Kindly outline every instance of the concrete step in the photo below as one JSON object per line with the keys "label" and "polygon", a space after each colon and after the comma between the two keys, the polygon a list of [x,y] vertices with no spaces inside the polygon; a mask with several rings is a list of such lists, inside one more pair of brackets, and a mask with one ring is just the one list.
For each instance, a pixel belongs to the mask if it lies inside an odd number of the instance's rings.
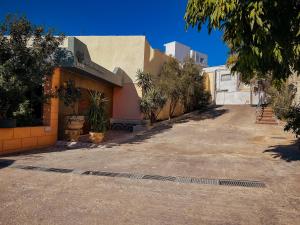
{"label": "concrete step", "polygon": [[260,124],[273,125],[278,125],[278,123],[276,122],[264,122],[258,121],[260,122],[256,122],[256,124]]}

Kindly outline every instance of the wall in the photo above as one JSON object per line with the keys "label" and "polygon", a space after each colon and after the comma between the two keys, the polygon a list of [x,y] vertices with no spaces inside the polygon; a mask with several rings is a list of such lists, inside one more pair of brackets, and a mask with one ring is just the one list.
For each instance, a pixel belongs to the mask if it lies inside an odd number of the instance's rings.
{"label": "wall", "polygon": [[181,62],[183,62],[184,61],[186,57],[190,57],[190,52],[191,48],[185,45],[178,42],[171,42],[166,44],[165,45],[166,49],[165,53],[167,54],[165,55],[170,55],[174,57]]}
{"label": "wall", "polygon": [[[259,100],[258,94],[251,92],[251,87],[248,85],[246,85],[240,81],[239,75],[236,74],[232,75],[229,69],[222,65],[220,66],[204,68],[205,75],[209,80],[209,88],[212,98],[212,102],[218,105],[231,105],[257,104]],[[231,79],[227,81],[221,81],[221,75],[231,74]]]}
{"label": "wall", "polygon": [[[57,140],[58,114],[58,109],[59,103],[58,99],[51,99],[49,107],[46,107],[44,111],[44,118],[46,118],[47,126],[31,127],[3,128],[0,128],[0,155],[14,152],[18,152],[33,149],[47,147],[55,144]],[[59,69],[55,69],[52,79],[51,86],[53,88],[59,84],[60,80],[60,73]]]}
{"label": "wall", "polygon": [[[82,94],[82,98],[79,103],[76,104],[76,113],[83,115],[87,112],[89,104],[89,94],[88,90],[94,90],[101,91],[105,96],[108,100],[106,110],[110,118],[112,116],[113,102],[113,90],[114,86],[107,82],[87,75],[78,71],[74,71],[69,69],[61,69],[61,76],[60,85],[69,80],[73,80],[75,82],[75,86],[85,89]],[[63,103],[63,101],[60,101],[59,108],[59,139],[62,139],[64,136],[64,120],[65,116],[73,113],[71,107],[66,107]]]}
{"label": "wall", "polygon": [[113,105],[113,118],[116,119],[139,119],[138,120],[142,118],[139,108],[139,99],[141,96],[141,91],[135,86],[136,74],[139,69],[143,70],[144,66],[144,58],[145,36],[76,36],[79,40],[86,44],[92,61],[111,71],[114,71],[116,67],[120,67],[124,72],[123,88],[115,88],[114,104]]}

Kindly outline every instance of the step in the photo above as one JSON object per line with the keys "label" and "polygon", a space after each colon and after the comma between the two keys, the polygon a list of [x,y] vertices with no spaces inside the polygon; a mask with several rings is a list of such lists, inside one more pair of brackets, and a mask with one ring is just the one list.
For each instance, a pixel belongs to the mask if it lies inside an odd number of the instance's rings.
{"label": "step", "polygon": [[273,121],[265,122],[267,121],[256,121],[257,124],[263,124],[274,125],[278,125],[278,123]]}

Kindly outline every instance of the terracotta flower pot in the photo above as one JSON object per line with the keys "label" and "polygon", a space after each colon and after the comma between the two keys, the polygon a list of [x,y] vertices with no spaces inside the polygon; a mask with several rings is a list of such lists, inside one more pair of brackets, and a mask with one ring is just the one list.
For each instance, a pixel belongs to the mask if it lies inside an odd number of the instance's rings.
{"label": "terracotta flower pot", "polygon": [[66,129],[69,130],[78,130],[82,129],[85,121],[85,117],[83,116],[67,116],[65,117],[66,123]]}
{"label": "terracotta flower pot", "polygon": [[104,133],[93,132],[89,132],[90,137],[89,138],[93,143],[98,144],[102,142],[103,142],[104,138]]}

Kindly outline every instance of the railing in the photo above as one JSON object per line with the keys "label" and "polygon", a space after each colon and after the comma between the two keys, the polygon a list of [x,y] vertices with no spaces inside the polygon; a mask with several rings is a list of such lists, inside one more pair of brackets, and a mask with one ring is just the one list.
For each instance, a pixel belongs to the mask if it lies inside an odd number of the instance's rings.
{"label": "railing", "polygon": [[260,96],[259,99],[259,101],[256,107],[256,121],[260,120],[263,116],[264,109],[265,103],[264,97],[262,96]]}

